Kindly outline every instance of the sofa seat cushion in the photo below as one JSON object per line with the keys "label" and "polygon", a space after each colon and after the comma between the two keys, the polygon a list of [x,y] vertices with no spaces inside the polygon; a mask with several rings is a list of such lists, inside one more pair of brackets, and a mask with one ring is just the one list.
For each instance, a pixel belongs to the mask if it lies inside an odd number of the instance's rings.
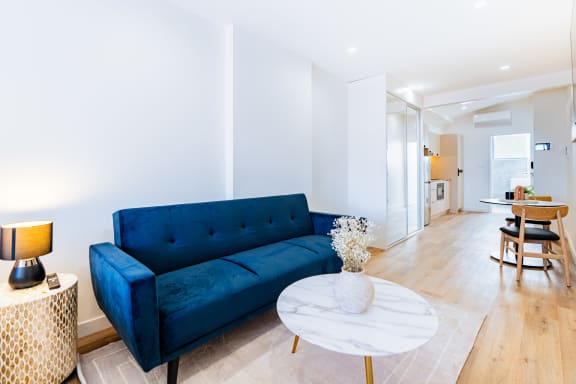
{"label": "sofa seat cushion", "polygon": [[280,242],[223,257],[222,259],[243,267],[259,276],[262,284],[261,289],[267,293],[270,302],[274,302],[284,288],[297,280],[310,276],[323,273],[323,258],[317,253],[305,248],[284,242]]}
{"label": "sofa seat cushion", "polygon": [[295,245],[314,252],[323,260],[323,269],[321,273],[335,273],[340,271],[343,263],[331,246],[332,239],[330,236],[316,235],[309,235],[307,236],[297,237],[292,239],[286,240],[283,242],[293,245]]}
{"label": "sofa seat cushion", "polygon": [[160,321],[160,338],[161,348],[164,354],[168,354],[208,333],[233,321],[267,304],[269,300],[269,293],[259,289],[260,278],[255,274],[244,268],[233,263],[221,260],[213,260],[161,275],[157,277],[157,286]]}

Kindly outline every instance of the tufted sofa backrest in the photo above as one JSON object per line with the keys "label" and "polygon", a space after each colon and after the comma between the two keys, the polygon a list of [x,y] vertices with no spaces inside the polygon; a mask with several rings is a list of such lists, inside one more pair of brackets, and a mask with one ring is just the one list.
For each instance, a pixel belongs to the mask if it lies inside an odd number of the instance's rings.
{"label": "tufted sofa backrest", "polygon": [[271,243],[313,233],[313,226],[305,194],[289,195],[199,203],[125,209],[113,213],[115,245],[143,263],[155,273],[160,274]]}

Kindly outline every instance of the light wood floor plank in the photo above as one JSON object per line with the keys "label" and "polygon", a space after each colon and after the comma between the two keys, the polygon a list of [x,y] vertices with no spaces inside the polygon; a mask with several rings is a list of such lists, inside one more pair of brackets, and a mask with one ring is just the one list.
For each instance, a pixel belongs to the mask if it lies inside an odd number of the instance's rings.
{"label": "light wood floor plank", "polygon": [[572,308],[568,308],[565,306],[561,306],[558,308],[559,320],[559,332],[562,363],[561,368],[564,374],[563,384],[576,383],[576,370],[574,367],[576,360],[576,349],[574,346],[574,340],[576,337],[576,311]]}

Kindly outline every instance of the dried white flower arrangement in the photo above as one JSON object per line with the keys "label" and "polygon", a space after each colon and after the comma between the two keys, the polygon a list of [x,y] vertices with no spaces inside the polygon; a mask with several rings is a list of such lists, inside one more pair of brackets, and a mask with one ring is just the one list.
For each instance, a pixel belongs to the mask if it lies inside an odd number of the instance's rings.
{"label": "dried white flower arrangement", "polygon": [[343,261],[343,270],[351,272],[358,272],[362,271],[366,262],[371,256],[367,249],[369,241],[374,240],[374,231],[375,227],[374,223],[364,218],[346,216],[342,216],[334,220],[334,227],[329,233],[332,237],[332,247]]}

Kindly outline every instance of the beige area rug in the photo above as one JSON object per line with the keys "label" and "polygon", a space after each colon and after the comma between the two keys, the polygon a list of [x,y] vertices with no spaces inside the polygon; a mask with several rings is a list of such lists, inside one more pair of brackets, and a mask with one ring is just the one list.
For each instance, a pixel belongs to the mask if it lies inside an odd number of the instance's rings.
{"label": "beige area rug", "polygon": [[[282,324],[275,311],[271,310],[180,357],[179,384],[218,384],[272,383],[276,384],[301,383],[365,383],[364,362],[362,357],[341,354],[325,350],[301,339],[296,355],[290,353],[294,336]],[[440,319],[438,332],[428,343],[416,350],[393,356],[373,358],[374,378],[375,383],[404,384],[424,383],[437,384],[455,383],[470,351],[485,317],[485,313],[467,311],[445,302],[426,298],[437,309]],[[150,383],[166,383],[166,364],[146,373],[142,371],[122,342],[118,341],[87,354],[80,356],[79,373],[80,380],[83,384]]]}

